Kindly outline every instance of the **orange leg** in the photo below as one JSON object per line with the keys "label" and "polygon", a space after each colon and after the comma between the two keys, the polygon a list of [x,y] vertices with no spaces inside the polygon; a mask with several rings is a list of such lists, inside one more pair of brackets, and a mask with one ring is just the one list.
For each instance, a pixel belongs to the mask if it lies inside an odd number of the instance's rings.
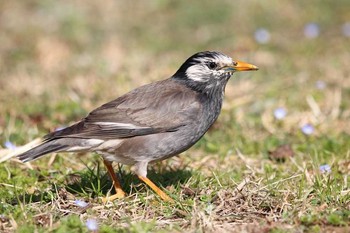
{"label": "orange leg", "polygon": [[116,199],[124,198],[125,196],[125,192],[123,191],[119,181],[113,169],[112,164],[111,162],[104,160],[104,164],[107,169],[108,172],[112,180],[113,184],[113,185],[115,189],[116,194],[103,198],[102,197],[102,202],[105,203],[109,201],[112,201]]}
{"label": "orange leg", "polygon": [[139,179],[146,183],[151,189],[155,192],[165,201],[169,202],[173,202],[173,199],[172,199],[159,188],[149,179],[146,177],[138,175]]}

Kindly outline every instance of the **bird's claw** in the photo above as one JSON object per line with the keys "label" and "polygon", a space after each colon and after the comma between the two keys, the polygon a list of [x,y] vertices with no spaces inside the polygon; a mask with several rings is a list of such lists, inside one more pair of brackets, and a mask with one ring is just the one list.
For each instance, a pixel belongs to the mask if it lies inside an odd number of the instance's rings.
{"label": "bird's claw", "polygon": [[121,192],[117,192],[116,194],[110,196],[102,197],[101,199],[103,204],[105,204],[109,202],[112,202],[117,199],[121,199],[125,197],[126,196],[124,192],[122,190]]}

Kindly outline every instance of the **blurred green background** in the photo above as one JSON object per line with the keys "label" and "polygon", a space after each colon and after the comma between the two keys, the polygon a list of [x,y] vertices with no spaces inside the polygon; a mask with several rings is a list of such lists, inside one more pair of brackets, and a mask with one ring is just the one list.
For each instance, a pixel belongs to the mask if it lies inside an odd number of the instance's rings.
{"label": "blurred green background", "polygon": [[[313,206],[311,199],[291,198],[290,203],[294,208],[281,211],[277,218],[288,224],[318,224],[329,217],[334,210],[342,210],[349,207],[349,181],[350,111],[350,0],[276,1],[245,0],[235,1],[168,1],[162,0],[148,1],[38,0],[22,1],[0,1],[0,147],[9,147],[26,143],[58,127],[69,125],[83,117],[94,108],[140,85],[170,77],[187,58],[198,51],[218,50],[236,59],[258,65],[260,71],[235,74],[227,86],[225,102],[221,116],[210,132],[191,150],[174,162],[191,164],[186,168],[193,172],[200,167],[205,170],[200,174],[193,174],[194,180],[203,181],[196,176],[213,178],[212,171],[216,171],[222,179],[234,179],[238,184],[247,174],[247,161],[237,161],[237,154],[242,152],[249,161],[254,161],[249,166],[259,170],[256,180],[262,179],[268,183],[273,174],[272,182],[300,172],[302,182],[309,179],[304,170],[316,175],[319,165],[328,164],[332,167],[333,183],[327,183],[327,190],[336,190],[323,195],[322,187],[312,182],[306,185],[305,190],[312,189],[321,196],[316,197],[318,205],[326,202],[329,207],[325,212],[315,210],[320,219],[307,211],[298,214],[301,205]],[[1,165],[11,172],[12,182],[5,173],[0,182],[13,185],[14,181],[25,191],[33,180],[28,181],[21,179],[28,169],[14,162]],[[287,161],[285,165],[270,162],[268,153],[285,144],[290,145],[294,153],[293,161]],[[5,210],[13,192],[8,186],[0,192],[1,209]],[[49,168],[66,174],[67,161],[60,160]],[[35,162],[35,167],[43,170],[47,169],[47,160]],[[80,166],[91,163],[89,157],[76,159]],[[342,223],[349,221],[349,212],[340,212]],[[302,130],[306,123],[312,126],[310,135]],[[302,187],[300,183],[284,184],[292,190],[296,187]],[[276,114],[277,108],[285,113],[280,120]],[[285,200],[286,196],[274,194],[278,200]],[[60,221],[60,214],[54,216],[55,221]],[[188,203],[189,213],[193,213],[192,206]],[[19,223],[28,221],[18,216]],[[341,202],[336,198],[342,195],[345,199]],[[40,173],[32,178],[38,182]],[[345,226],[331,223],[330,226]],[[158,226],[156,221],[151,227]],[[232,187],[228,180],[227,187]]]}
{"label": "blurred green background", "polygon": [[[245,100],[250,102],[248,108],[260,112],[271,106],[288,104],[301,111],[309,108],[305,98],[309,93],[323,104],[327,113],[334,107],[349,117],[348,102],[334,103],[334,91],[340,88],[342,101],[349,98],[349,65],[349,24],[349,1],[295,1],[291,2],[277,1],[262,2],[258,1],[196,1],[189,3],[185,1],[135,1],[131,2],[113,1],[96,2],[90,1],[2,1],[0,7],[1,12],[0,59],[0,76],[1,124],[4,128],[5,116],[9,114],[30,115],[47,115],[58,123],[65,124],[102,103],[114,98],[139,85],[170,77],[185,59],[196,52],[204,50],[217,50],[223,52],[236,59],[250,62],[260,66],[260,71],[253,74],[237,74],[228,87],[228,104],[235,104],[235,98],[245,96]],[[318,80],[333,88],[323,93],[315,93],[315,84]],[[304,32],[311,22],[311,32]]]}

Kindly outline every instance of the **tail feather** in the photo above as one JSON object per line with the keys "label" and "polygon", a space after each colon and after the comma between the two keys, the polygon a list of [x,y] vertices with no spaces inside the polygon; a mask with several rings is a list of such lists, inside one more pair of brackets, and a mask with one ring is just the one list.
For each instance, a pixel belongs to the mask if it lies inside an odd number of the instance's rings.
{"label": "tail feather", "polygon": [[27,162],[38,158],[46,154],[54,152],[64,152],[62,151],[71,152],[88,151],[95,147],[99,146],[104,142],[103,140],[95,139],[70,138],[54,138],[52,139],[48,139],[41,144],[29,150],[18,155],[17,158],[23,162]]}
{"label": "tail feather", "polygon": [[42,156],[49,153],[62,151],[63,150],[67,149],[69,146],[60,143],[56,143],[58,142],[54,140],[55,141],[48,141],[41,144],[17,156],[22,162],[26,162],[37,159]]}

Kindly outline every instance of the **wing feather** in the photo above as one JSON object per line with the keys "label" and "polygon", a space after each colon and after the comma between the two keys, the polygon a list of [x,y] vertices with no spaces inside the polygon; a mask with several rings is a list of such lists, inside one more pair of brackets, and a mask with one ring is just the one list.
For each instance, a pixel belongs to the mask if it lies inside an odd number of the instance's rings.
{"label": "wing feather", "polygon": [[150,134],[175,131],[196,119],[201,108],[198,102],[193,100],[197,99],[197,94],[186,87],[170,79],[150,84],[136,89],[110,102],[109,102],[94,110],[85,118],[76,124],[56,132],[49,134],[45,137],[48,141],[55,138],[68,137],[80,138],[113,139],[125,138]]}

